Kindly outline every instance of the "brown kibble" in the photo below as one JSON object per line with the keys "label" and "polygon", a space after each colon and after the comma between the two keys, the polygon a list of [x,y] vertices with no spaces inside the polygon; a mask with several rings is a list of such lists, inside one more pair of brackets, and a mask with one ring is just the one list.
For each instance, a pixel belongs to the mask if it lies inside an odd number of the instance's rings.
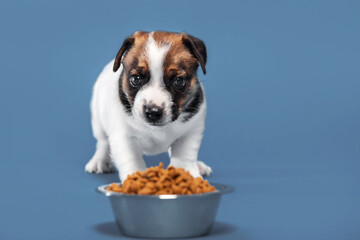
{"label": "brown kibble", "polygon": [[149,195],[154,193],[154,191],[152,189],[148,188],[144,188],[140,190],[139,189],[138,194]]}
{"label": "brown kibble", "polygon": [[151,182],[147,182],[145,186],[147,188],[151,188],[151,189],[155,188],[155,183]]}
{"label": "brown kibble", "polygon": [[141,187],[141,183],[137,181],[133,181],[131,187],[131,191],[133,192],[137,192],[140,188]]}
{"label": "brown kibble", "polygon": [[196,193],[197,186],[194,184],[192,184],[188,187],[190,187],[192,193]]}
{"label": "brown kibble", "polygon": [[155,183],[155,186],[157,190],[159,190],[163,189],[163,184],[162,183],[158,181],[158,182]]}
{"label": "brown kibble", "polygon": [[158,195],[168,194],[166,190],[164,189],[163,189],[159,191],[155,194]]}
{"label": "brown kibble", "polygon": [[173,192],[176,194],[181,194],[181,187],[178,186],[174,184],[173,183],[172,188]]}
{"label": "brown kibble", "polygon": [[169,188],[171,185],[171,181],[169,180],[165,181],[163,183],[164,188]]}
{"label": "brown kibble", "polygon": [[177,184],[181,182],[182,180],[183,182],[183,178],[180,174],[175,180],[176,185]]}
{"label": "brown kibble", "polygon": [[181,188],[185,188],[191,184],[184,182],[180,182],[179,185]]}
{"label": "brown kibble", "polygon": [[152,176],[149,180],[152,182],[157,182],[159,179],[159,177],[155,176],[153,178]]}
{"label": "brown kibble", "polygon": [[156,176],[156,173],[152,171],[153,172],[149,172],[145,174],[146,177],[151,178]]}
{"label": "brown kibble", "polygon": [[138,171],[128,176],[121,186],[113,182],[107,189],[108,191],[120,192],[128,194],[150,195],[173,194],[197,194],[215,191],[215,187],[211,186],[207,180],[203,180],[201,177],[193,178],[190,173],[182,168],[176,168],[171,166],[166,169],[163,169],[163,163],[160,163],[159,166],[149,168],[142,172]]}

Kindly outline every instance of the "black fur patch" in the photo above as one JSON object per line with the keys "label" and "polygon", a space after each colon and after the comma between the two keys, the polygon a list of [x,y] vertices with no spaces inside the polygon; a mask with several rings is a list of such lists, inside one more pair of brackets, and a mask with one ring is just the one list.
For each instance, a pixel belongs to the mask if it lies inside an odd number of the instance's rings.
{"label": "black fur patch", "polygon": [[173,105],[171,106],[172,112],[172,121],[175,121],[179,116],[180,115],[179,110],[179,106],[177,102],[173,101]]}
{"label": "black fur patch", "polygon": [[123,70],[119,78],[119,94],[120,100],[123,106],[124,106],[125,112],[129,114],[130,116],[132,113],[132,106],[126,94],[123,89],[123,82],[124,72]]}
{"label": "black fur patch", "polygon": [[[127,112],[130,116],[132,113],[132,108],[137,92],[145,85],[149,82],[150,78],[150,73],[142,68],[143,67],[136,67],[137,61],[138,60],[134,60],[133,65],[134,67],[130,70],[136,70],[136,74],[141,76],[143,80],[143,82],[141,86],[137,87],[132,86],[129,81],[129,76],[131,75],[130,71],[125,74],[125,66],[119,78],[119,94],[120,100],[122,104],[125,108],[125,112]],[[123,85],[125,76],[126,78],[126,83],[128,87],[125,90]]]}
{"label": "black fur patch", "polygon": [[171,115],[172,121],[177,120],[181,114],[182,116],[182,121],[185,122],[192,118],[198,111],[200,106],[204,99],[203,93],[198,79],[196,75],[189,75],[185,77],[186,85],[181,89],[176,89],[173,85],[174,80],[177,75],[175,72],[169,72],[164,74],[164,82],[167,90],[170,94],[172,98],[172,104],[171,108],[172,116]]}
{"label": "black fur patch", "polygon": [[183,117],[183,120],[181,121],[185,122],[189,120],[198,112],[200,107],[204,100],[204,97],[203,92],[200,86],[199,85],[198,89],[194,95],[194,96],[191,101],[187,104],[183,110],[184,113],[188,113]]}
{"label": "black fur patch", "polygon": [[182,102],[186,101],[189,90],[188,84],[189,86],[189,80],[186,80],[186,84],[182,90],[178,90],[174,88],[173,83],[173,75],[169,75],[171,76],[166,76],[164,79],[165,85],[167,90],[170,94],[172,98],[172,102],[173,104],[171,107],[172,111],[172,121],[176,121],[181,113],[181,109],[180,106]]}

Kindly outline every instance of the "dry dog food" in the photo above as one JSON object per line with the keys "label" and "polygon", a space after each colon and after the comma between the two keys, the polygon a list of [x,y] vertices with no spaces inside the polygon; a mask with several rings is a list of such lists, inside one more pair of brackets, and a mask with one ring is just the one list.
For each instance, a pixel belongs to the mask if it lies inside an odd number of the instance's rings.
{"label": "dry dog food", "polygon": [[160,163],[160,165],[155,167],[151,167],[147,169],[143,172],[138,171],[128,176],[121,186],[115,183],[111,184],[107,189],[107,190],[129,194],[151,195],[172,194],[196,194],[210,192],[215,191],[215,187],[211,186],[207,180],[204,180],[200,177],[195,178],[187,171],[181,168],[175,168],[171,166],[166,169],[163,169],[163,163]]}

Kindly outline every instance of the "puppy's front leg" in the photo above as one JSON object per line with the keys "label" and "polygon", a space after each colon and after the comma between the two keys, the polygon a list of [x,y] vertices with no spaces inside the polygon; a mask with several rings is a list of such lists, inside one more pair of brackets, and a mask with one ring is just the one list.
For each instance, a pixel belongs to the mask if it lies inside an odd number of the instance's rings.
{"label": "puppy's front leg", "polygon": [[112,157],[113,161],[119,172],[119,176],[122,182],[126,179],[128,175],[133,173],[139,170],[144,171],[146,167],[143,157],[141,146],[137,139],[133,137],[119,136],[110,136],[109,140]]}
{"label": "puppy's front leg", "polygon": [[170,160],[170,165],[176,167],[183,168],[191,173],[193,177],[198,177],[202,175],[208,175],[212,172],[211,168],[206,165],[202,162],[198,161],[198,152],[201,144],[203,133],[203,129],[200,128],[191,132],[184,136],[176,140],[171,146],[169,150]]}

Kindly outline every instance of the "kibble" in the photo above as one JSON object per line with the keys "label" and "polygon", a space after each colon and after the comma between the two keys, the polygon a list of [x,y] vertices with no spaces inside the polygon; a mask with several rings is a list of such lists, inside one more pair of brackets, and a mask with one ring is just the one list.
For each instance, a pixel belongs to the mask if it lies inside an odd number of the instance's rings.
{"label": "kibble", "polygon": [[119,192],[128,194],[151,195],[174,194],[198,194],[215,191],[215,187],[211,186],[207,180],[204,180],[200,177],[195,178],[187,171],[182,168],[175,168],[171,166],[166,169],[163,168],[163,163],[160,163],[159,166],[149,168],[142,172],[138,171],[128,176],[122,185],[113,183],[106,189],[115,192]]}

